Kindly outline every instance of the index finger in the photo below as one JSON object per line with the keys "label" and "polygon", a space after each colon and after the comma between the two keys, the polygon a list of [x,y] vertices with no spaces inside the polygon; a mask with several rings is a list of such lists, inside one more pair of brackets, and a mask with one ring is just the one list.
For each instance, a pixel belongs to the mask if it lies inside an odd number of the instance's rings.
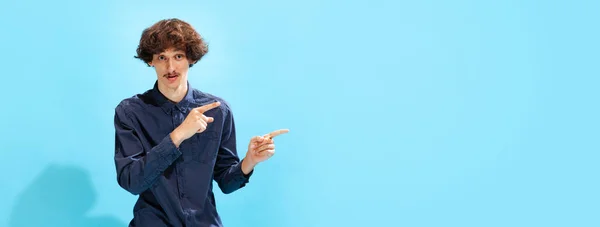
{"label": "index finger", "polygon": [[273,138],[279,135],[284,134],[290,131],[288,130],[290,129],[279,129],[281,130],[276,130],[268,134],[269,137],[272,138]]}
{"label": "index finger", "polygon": [[206,112],[207,111],[217,107],[220,106],[220,102],[216,101],[218,102],[216,102],[209,104],[198,107],[196,109],[202,113]]}

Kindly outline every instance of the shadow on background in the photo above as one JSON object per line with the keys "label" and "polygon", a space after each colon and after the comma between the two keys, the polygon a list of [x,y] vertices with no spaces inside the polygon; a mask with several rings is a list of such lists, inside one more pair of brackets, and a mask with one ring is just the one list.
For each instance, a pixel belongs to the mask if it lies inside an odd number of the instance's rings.
{"label": "shadow on background", "polygon": [[35,178],[32,184],[20,194],[13,208],[9,222],[9,226],[14,227],[23,227],[54,226],[69,227],[82,226],[105,227],[128,226],[114,217],[106,216],[91,216],[87,214],[91,209],[95,203],[96,195],[89,174],[84,169],[73,166],[66,166],[52,164],[45,168],[39,176]]}

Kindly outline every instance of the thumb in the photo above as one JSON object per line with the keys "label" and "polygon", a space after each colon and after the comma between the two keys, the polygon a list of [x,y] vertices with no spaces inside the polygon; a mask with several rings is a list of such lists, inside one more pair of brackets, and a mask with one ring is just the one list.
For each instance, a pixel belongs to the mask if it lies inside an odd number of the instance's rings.
{"label": "thumb", "polygon": [[256,143],[257,143],[259,138],[260,138],[259,136],[255,136],[251,138],[250,143],[250,148],[252,149],[256,147]]}

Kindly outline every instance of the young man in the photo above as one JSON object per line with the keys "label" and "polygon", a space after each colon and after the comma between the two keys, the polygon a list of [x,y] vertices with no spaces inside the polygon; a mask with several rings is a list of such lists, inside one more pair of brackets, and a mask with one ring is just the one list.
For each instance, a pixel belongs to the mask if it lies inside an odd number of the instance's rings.
{"label": "young man", "polygon": [[216,96],[192,88],[188,82],[188,70],[207,53],[207,46],[199,34],[186,22],[176,19],[169,19],[160,21],[143,31],[137,51],[137,57],[156,70],[157,80],[152,88],[144,93],[122,100],[116,108],[114,123],[116,132],[115,147],[115,160],[118,183],[122,188],[139,197],[134,207],[134,217],[128,226],[223,226],[216,209],[213,191],[213,179],[222,191],[227,194],[235,191],[245,185],[257,164],[270,158],[274,153],[275,146],[272,138],[289,130],[279,130],[263,136],[255,136],[250,141],[245,158],[240,162],[236,149],[235,125],[231,109],[224,100]]}

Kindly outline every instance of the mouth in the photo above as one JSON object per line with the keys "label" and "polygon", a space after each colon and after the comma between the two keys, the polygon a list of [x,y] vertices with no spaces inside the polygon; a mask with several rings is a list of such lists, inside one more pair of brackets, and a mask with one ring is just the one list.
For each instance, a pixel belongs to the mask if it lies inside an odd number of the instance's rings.
{"label": "mouth", "polygon": [[169,82],[174,82],[179,76],[179,74],[170,74],[163,76],[166,77]]}

